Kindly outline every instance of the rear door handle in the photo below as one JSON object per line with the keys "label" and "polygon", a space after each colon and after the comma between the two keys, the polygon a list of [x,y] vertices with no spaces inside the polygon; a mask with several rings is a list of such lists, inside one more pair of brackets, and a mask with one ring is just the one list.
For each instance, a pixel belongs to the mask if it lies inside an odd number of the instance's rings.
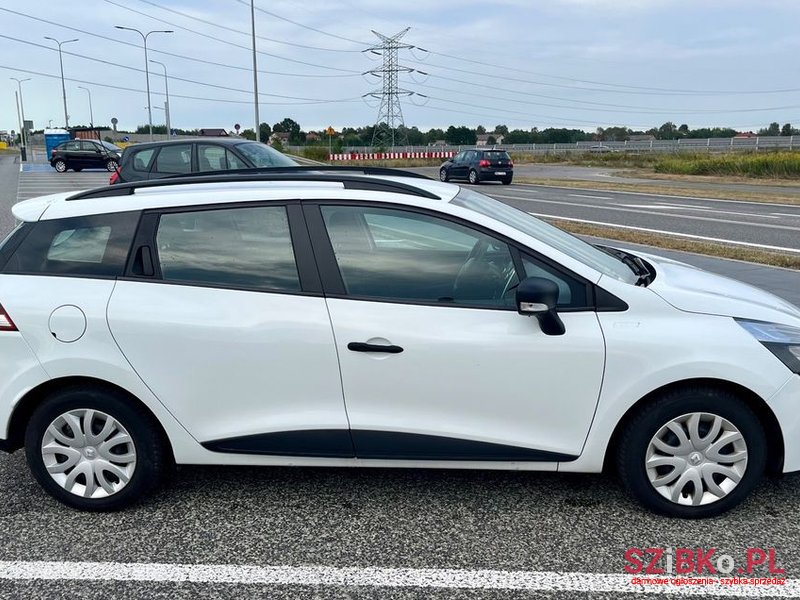
{"label": "rear door handle", "polygon": [[372,344],[361,342],[351,342],[346,346],[349,350],[357,352],[371,352],[397,354],[403,352],[403,348],[395,345],[386,345]]}

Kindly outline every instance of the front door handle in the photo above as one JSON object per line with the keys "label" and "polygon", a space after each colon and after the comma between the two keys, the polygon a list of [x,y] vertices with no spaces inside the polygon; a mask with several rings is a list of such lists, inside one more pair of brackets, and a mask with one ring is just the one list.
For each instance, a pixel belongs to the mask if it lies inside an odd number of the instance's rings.
{"label": "front door handle", "polygon": [[397,354],[403,352],[403,348],[395,345],[386,345],[372,344],[361,342],[351,342],[346,346],[349,350],[357,352],[371,352]]}

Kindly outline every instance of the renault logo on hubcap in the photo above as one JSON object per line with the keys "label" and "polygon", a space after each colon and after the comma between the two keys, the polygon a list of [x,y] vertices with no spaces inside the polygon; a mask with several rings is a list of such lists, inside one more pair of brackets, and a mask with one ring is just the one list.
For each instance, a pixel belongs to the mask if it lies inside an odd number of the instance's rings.
{"label": "renault logo on hubcap", "polygon": [[689,462],[694,466],[695,466],[699,465],[702,461],[703,460],[703,456],[699,452],[695,452],[691,454],[689,458]]}

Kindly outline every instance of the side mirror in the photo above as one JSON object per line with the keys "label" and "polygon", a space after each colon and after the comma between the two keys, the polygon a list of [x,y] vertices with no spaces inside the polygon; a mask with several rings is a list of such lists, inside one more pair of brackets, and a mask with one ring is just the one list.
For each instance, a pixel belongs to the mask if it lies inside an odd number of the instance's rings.
{"label": "side mirror", "polygon": [[558,284],[548,279],[536,277],[529,277],[520,282],[516,290],[516,301],[518,312],[523,315],[530,316],[535,316],[538,320],[543,333],[547,335],[563,335],[566,329],[563,322],[558,315],[556,308],[559,292]]}

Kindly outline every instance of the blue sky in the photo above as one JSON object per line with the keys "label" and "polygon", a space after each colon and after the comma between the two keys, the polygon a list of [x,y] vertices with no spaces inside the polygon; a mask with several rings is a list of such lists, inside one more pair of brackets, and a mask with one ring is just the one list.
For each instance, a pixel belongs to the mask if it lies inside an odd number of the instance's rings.
{"label": "blue sky", "polygon": [[[379,66],[379,57],[361,51],[377,40],[370,30],[391,34],[411,26],[404,40],[418,48],[400,52],[401,63],[422,72],[401,75],[401,85],[417,95],[402,99],[406,124],[426,128],[456,124],[493,126],[502,122],[512,128],[563,126],[592,130],[597,126],[622,125],[643,129],[671,120],[679,124],[759,128],[772,121],[800,123],[800,84],[795,57],[800,54],[800,2],[794,0],[461,0],[450,2],[376,0],[256,0],[259,74],[261,120],[273,123],[289,115],[306,130],[370,124],[377,118],[377,105],[361,96],[380,87],[379,79],[361,74]],[[150,58],[165,63],[169,72],[173,127],[252,127],[252,61],[249,44],[249,0],[77,0],[69,4],[47,0],[0,0],[0,129],[18,129],[12,77],[32,78],[22,84],[26,115],[38,127],[64,124],[60,82],[58,54],[44,37],[80,40],[64,46],[64,69],[66,84],[71,125],[89,123],[88,95],[78,85],[91,89],[95,124],[108,124],[116,116],[122,129],[147,123],[144,60],[139,34],[115,29],[116,24],[143,29],[174,29],[174,34],[154,34],[149,37]],[[163,106],[164,81],[161,66],[151,65],[152,106]],[[164,123],[163,111],[154,108],[154,123]]]}

